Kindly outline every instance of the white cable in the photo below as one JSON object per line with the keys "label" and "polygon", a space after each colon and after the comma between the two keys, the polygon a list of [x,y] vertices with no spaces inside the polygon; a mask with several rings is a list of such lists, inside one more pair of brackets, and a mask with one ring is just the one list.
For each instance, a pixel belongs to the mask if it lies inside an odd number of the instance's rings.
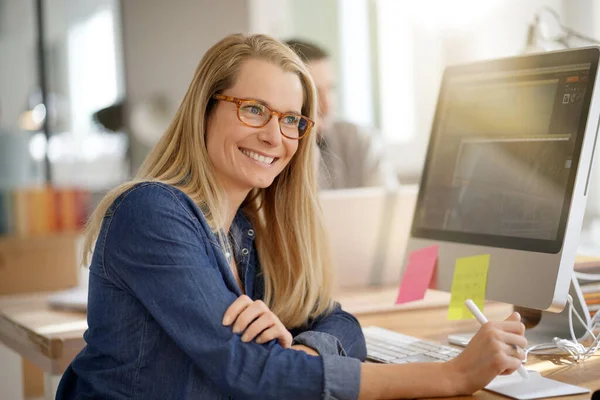
{"label": "white cable", "polygon": [[[567,299],[569,310],[569,328],[571,336],[571,340],[567,339],[563,339],[555,337],[552,343],[547,343],[531,346],[525,350],[525,361],[526,363],[528,353],[542,355],[567,353],[572,357],[575,362],[581,362],[591,357],[594,353],[600,349],[600,335],[596,336],[593,331],[600,323],[600,312],[596,313],[590,322],[589,327],[584,321],[574,306],[572,297],[568,294]],[[585,340],[591,337],[593,341],[591,345],[587,347],[580,343],[575,336],[572,317],[573,312],[582,325],[586,328],[586,332],[582,339]]]}

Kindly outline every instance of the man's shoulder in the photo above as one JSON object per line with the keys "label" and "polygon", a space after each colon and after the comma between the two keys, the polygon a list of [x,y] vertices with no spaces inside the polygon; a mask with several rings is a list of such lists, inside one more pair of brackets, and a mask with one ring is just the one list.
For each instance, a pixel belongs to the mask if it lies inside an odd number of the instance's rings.
{"label": "man's shoulder", "polygon": [[331,130],[327,134],[327,138],[329,142],[340,142],[340,144],[351,145],[365,146],[369,147],[378,140],[378,136],[374,130],[348,121],[337,121],[333,123]]}
{"label": "man's shoulder", "polygon": [[340,120],[333,122],[331,129],[331,133],[336,134],[354,134],[356,135],[361,133],[364,129],[358,125],[354,123],[347,121]]}

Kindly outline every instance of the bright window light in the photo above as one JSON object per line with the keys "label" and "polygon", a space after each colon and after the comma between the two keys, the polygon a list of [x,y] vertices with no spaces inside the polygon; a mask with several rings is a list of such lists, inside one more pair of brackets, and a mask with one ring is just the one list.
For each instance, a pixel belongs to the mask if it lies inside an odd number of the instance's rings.
{"label": "bright window light", "polygon": [[85,21],[73,26],[68,33],[68,55],[71,114],[72,121],[71,129],[75,136],[84,135],[92,130],[92,117],[93,113],[114,103],[117,99],[117,72],[113,14],[108,8],[99,11]]}
{"label": "bright window light", "polygon": [[415,127],[415,96],[414,75],[413,26],[406,12],[406,3],[395,0],[378,0],[377,5],[379,70],[381,115],[381,130],[386,143],[405,143],[411,141],[414,135]]}

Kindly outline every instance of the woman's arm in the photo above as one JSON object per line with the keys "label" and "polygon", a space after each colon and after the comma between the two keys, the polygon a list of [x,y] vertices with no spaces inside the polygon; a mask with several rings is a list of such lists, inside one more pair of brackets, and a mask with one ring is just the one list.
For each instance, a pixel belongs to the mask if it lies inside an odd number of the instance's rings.
{"label": "woman's arm", "polygon": [[223,391],[237,398],[288,399],[357,398],[360,379],[360,364],[358,360],[332,355],[313,357],[302,352],[283,348],[274,341],[265,344],[245,343],[228,327],[222,325],[223,314],[238,297],[226,285],[222,272],[228,267],[225,259],[218,263],[202,226],[192,215],[191,206],[184,206],[181,198],[168,188],[156,183],[134,189],[118,201],[104,237],[99,238],[98,251],[102,252],[103,270],[107,278],[123,290],[130,292],[148,311],[170,337],[211,380]]}
{"label": "woman's arm", "polygon": [[363,363],[361,367],[361,383],[359,400],[382,399],[419,398],[454,396],[458,394],[457,381],[452,379],[452,370],[448,367],[448,363],[419,363],[395,365],[390,364]]}
{"label": "woman's arm", "polygon": [[364,361],[366,357],[366,348],[365,339],[360,325],[356,318],[342,309],[339,303],[335,303],[334,307],[331,313],[320,316],[317,318],[308,322],[307,326],[300,329],[290,331],[294,337],[294,343],[304,344],[314,349],[319,344],[326,346],[334,351],[337,343],[337,350],[336,354],[341,354]]}

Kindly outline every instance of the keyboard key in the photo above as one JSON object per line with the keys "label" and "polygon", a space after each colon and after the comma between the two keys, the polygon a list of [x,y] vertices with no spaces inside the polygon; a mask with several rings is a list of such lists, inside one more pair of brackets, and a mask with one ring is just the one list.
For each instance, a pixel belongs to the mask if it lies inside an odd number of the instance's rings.
{"label": "keyboard key", "polygon": [[424,354],[420,354],[418,355],[401,359],[404,363],[425,362],[439,362],[440,360],[436,358],[431,357]]}
{"label": "keyboard key", "polygon": [[398,358],[399,357],[387,355],[382,353],[374,353],[373,355],[369,354],[369,356],[371,356],[376,359],[383,362],[389,363]]}

